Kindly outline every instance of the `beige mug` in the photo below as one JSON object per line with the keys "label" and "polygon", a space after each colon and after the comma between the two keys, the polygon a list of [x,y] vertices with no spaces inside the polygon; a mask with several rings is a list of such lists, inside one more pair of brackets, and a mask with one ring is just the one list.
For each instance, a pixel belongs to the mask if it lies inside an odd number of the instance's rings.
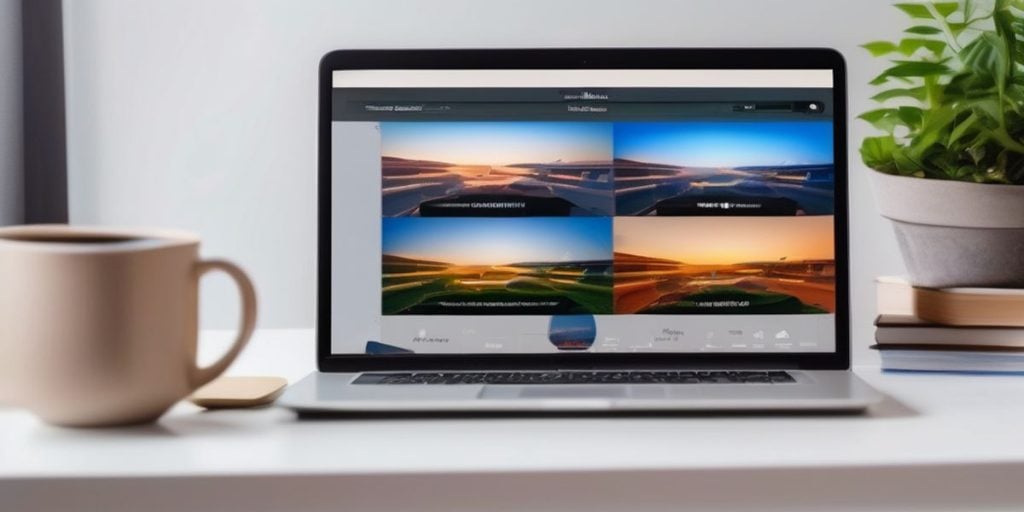
{"label": "beige mug", "polygon": [[[199,237],[185,232],[40,225],[0,228],[0,402],[29,409],[46,422],[68,426],[101,426],[153,422],[177,402],[224,372],[244,347],[254,330],[256,315],[256,295],[250,280],[238,266],[224,260],[199,260]],[[213,269],[224,272],[234,279],[240,291],[242,316],[237,340],[220,360],[206,368],[196,365],[199,278]]]}

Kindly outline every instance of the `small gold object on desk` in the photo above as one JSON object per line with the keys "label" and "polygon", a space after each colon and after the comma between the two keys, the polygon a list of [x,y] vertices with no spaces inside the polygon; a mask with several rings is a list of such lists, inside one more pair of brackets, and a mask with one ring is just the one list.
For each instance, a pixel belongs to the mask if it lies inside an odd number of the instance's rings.
{"label": "small gold object on desk", "polygon": [[199,389],[189,397],[190,401],[198,406],[210,409],[245,408],[266,406],[274,402],[282,393],[287,384],[286,378],[264,376],[262,377],[222,377],[215,380]]}

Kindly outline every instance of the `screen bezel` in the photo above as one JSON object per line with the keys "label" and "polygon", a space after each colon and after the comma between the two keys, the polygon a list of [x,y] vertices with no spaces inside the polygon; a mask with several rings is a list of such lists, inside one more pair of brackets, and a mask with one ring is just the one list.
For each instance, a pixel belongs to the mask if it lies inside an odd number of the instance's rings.
{"label": "screen bezel", "polygon": [[[326,372],[434,370],[652,368],[848,369],[850,365],[850,338],[846,73],[844,58],[835,50],[823,48],[752,49],[736,48],[708,49],[633,48],[629,49],[477,49],[437,50],[339,50],[328,53],[321,59],[319,71],[318,140],[318,193],[316,331],[318,370]],[[334,70],[405,70],[428,69],[830,69],[833,74],[833,137],[835,176],[836,343],[834,352],[798,353],[677,353],[463,354],[334,354],[331,350],[331,131]]]}

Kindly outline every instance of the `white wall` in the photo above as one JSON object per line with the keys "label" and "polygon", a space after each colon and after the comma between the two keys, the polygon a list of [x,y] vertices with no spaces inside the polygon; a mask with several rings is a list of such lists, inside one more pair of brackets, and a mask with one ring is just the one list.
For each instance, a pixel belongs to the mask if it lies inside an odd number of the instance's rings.
{"label": "white wall", "polygon": [[23,158],[22,140],[22,81],[21,0],[0,0],[0,226],[22,222],[23,208],[22,196],[23,190],[22,167]]}
{"label": "white wall", "polygon": [[[551,1],[481,2],[477,0],[428,1],[332,0],[148,0],[65,1],[71,217],[75,223],[158,224],[190,228],[203,233],[205,254],[235,258],[253,273],[261,292],[263,327],[309,326],[313,323],[316,65],[322,53],[338,48],[645,46],[825,46],[839,48],[849,59],[851,113],[870,109],[868,80],[883,67],[856,45],[876,39],[898,36],[905,20],[886,0],[823,0]],[[902,272],[890,227],[878,216],[856,148],[869,129],[860,122],[851,123],[854,360],[868,361],[874,313],[873,276]],[[225,286],[209,290],[204,322],[208,327],[233,324],[233,309]]]}

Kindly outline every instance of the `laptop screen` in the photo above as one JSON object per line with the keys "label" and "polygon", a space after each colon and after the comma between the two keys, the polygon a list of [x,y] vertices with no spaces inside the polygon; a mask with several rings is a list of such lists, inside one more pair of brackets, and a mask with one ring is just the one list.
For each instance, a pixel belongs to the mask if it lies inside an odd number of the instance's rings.
{"label": "laptop screen", "polygon": [[624,352],[727,353],[833,352],[836,348],[835,173],[831,70],[355,70],[333,71],[330,204],[331,347],[334,354],[516,354]]}

